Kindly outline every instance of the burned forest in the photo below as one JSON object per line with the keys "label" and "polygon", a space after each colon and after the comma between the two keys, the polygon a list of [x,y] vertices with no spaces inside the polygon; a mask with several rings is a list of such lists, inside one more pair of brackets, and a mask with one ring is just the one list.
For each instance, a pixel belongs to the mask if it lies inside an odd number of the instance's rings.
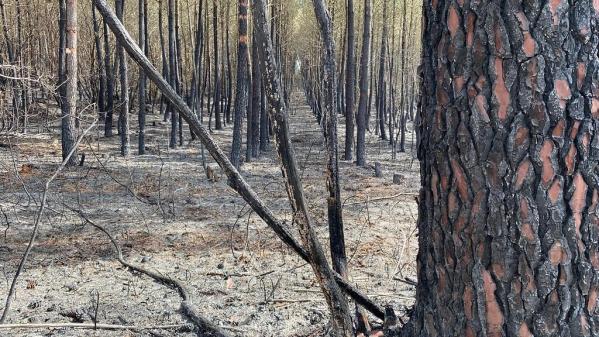
{"label": "burned forest", "polygon": [[595,0],[287,0],[0,0],[0,270],[0,336],[31,337],[116,336],[467,337],[599,337],[599,50],[599,2]]}

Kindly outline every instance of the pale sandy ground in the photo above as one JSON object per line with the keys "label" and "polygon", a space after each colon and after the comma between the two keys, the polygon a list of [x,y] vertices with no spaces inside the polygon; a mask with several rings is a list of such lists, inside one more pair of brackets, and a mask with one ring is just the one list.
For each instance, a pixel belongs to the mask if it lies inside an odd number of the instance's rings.
{"label": "pale sandy ground", "polygon": [[[95,295],[99,294],[99,324],[155,325],[185,323],[179,312],[180,298],[175,291],[145,276],[129,272],[118,263],[106,237],[65,207],[65,203],[83,211],[91,219],[111,231],[122,246],[127,259],[182,281],[192,290],[193,300],[204,315],[239,336],[319,336],[328,319],[328,313],[311,269],[280,242],[273,233],[226,184],[225,178],[213,184],[207,180],[200,162],[197,141],[172,151],[167,148],[167,126],[159,124],[161,116],[151,115],[149,121],[157,120],[157,126],[148,129],[148,154],[124,159],[118,155],[118,135],[110,139],[92,137],[83,148],[87,156],[85,167],[65,170],[50,187],[49,204],[42,221],[38,240],[19,282],[8,323],[72,322],[64,313],[78,310],[82,320],[90,323]],[[368,139],[369,162],[380,161],[383,167],[383,178],[375,178],[373,169],[358,168],[350,162],[340,161],[344,215],[351,281],[380,304],[392,304],[400,314],[413,302],[414,288],[393,278],[415,277],[416,229],[417,206],[414,197],[419,187],[418,164],[409,151],[392,161],[389,146],[372,134]],[[57,168],[60,152],[59,137],[56,131],[37,135],[0,135],[0,184],[0,268],[4,274],[0,289],[2,308],[9,284],[29,237],[45,179]],[[292,136],[309,204],[323,242],[327,246],[323,139],[319,127],[306,107],[299,102],[291,117]],[[282,179],[274,151],[270,151],[255,161],[243,164],[242,173],[277,215],[289,224],[291,218]],[[184,330],[105,331],[40,329],[36,330],[0,330],[0,336],[195,336],[193,332]],[[229,151],[231,127],[212,135]],[[392,184],[392,173],[402,174],[405,178],[400,185]],[[341,117],[339,135],[342,149],[344,131]],[[132,135],[132,153],[136,152],[136,137]]]}

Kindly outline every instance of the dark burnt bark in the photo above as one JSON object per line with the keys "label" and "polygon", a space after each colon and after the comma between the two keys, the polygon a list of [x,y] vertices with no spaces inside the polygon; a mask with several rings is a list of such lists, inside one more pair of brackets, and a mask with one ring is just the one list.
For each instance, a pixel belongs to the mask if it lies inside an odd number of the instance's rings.
{"label": "dark burnt bark", "polygon": [[[177,39],[175,28],[175,0],[168,0],[168,10],[167,14],[168,26],[168,51],[169,77],[171,86],[179,93],[178,78],[178,72],[176,59],[177,51],[177,47],[176,43]],[[177,132],[179,125],[178,111],[169,105],[167,107],[171,121],[171,126],[169,144],[169,148],[177,148]]]}
{"label": "dark burnt bark", "polygon": [[[144,72],[139,72],[138,95],[139,106],[138,113],[138,124],[139,128],[138,143],[138,154],[142,156],[145,152],[145,128],[146,106],[146,76]],[[146,37],[146,18],[147,14],[145,11],[145,4],[146,0],[138,0],[138,28],[139,44],[142,52],[147,55],[146,45],[145,41]]]}
{"label": "dark burnt bark", "polygon": [[365,138],[368,121],[369,95],[370,60],[371,30],[372,0],[364,0],[364,17],[362,45],[360,64],[359,95],[359,103],[356,117],[357,125],[356,161],[358,166],[365,166],[366,162],[366,149]]}
{"label": "dark burnt bark", "polygon": [[346,127],[344,160],[353,160],[354,127],[355,90],[356,82],[356,70],[355,41],[354,10],[353,0],[347,0],[347,16],[346,20],[347,30],[347,45],[346,68],[345,97],[345,107]]}
{"label": "dark burnt bark", "polygon": [[[251,66],[252,90],[251,104],[252,110],[251,129],[252,157],[258,157],[259,150],[262,151],[263,146],[261,137],[260,126],[262,109],[261,102],[261,98],[262,94],[261,89],[261,85],[262,81],[259,62],[259,54],[257,42],[254,33],[252,39],[252,64]],[[268,138],[263,141],[266,143]]]}
{"label": "dark burnt bark", "polygon": [[214,66],[214,91],[213,106],[215,118],[215,129],[220,131],[223,127],[222,125],[221,112],[222,111],[221,104],[221,81],[219,67],[220,67],[219,62],[218,29],[218,5],[215,0],[213,7],[213,44]]}
{"label": "dark burnt bark", "polygon": [[383,17],[382,22],[383,28],[381,36],[381,41],[379,57],[377,99],[377,119],[380,138],[385,141],[387,138],[385,127],[387,104],[387,82],[385,77],[387,46],[388,31],[387,14],[387,1],[383,1]]}
{"label": "dark burnt bark", "polygon": [[321,35],[323,42],[323,56],[322,54],[323,68],[324,105],[325,117],[324,130],[327,153],[327,164],[326,171],[328,196],[327,200],[328,210],[328,222],[329,228],[331,253],[334,270],[343,276],[347,274],[347,259],[345,249],[340,188],[339,181],[337,125],[337,115],[335,107],[336,87],[335,72],[336,68],[335,63],[335,46],[331,18],[327,8],[323,0],[313,0],[316,18],[320,28]]}
{"label": "dark burnt bark", "polygon": [[[234,124],[233,137],[231,155],[231,161],[237,169],[240,165],[240,161],[242,142],[242,130],[243,116],[246,111],[248,103],[248,37],[247,33],[248,23],[248,12],[249,0],[239,0],[238,5],[238,38],[237,61],[237,77],[235,101]],[[248,129],[248,134],[251,134],[251,129]],[[251,147],[250,143],[247,147]]]}
{"label": "dark burnt bark", "polygon": [[[123,47],[117,43],[116,49],[119,65],[120,91],[120,96],[119,119],[118,123],[120,138],[120,151],[122,156],[128,156],[130,151],[129,119],[128,115],[129,113],[129,85],[127,59]],[[116,15],[122,22],[124,17],[125,0],[115,0]]]}
{"label": "dark burnt bark", "polygon": [[103,59],[102,57],[103,53],[100,32],[100,27],[96,16],[97,16],[95,7],[92,3],[92,17],[93,23],[94,41],[95,51],[96,49],[95,58],[97,68],[98,84],[97,98],[96,102],[98,111],[100,118],[104,118],[105,108],[105,100],[106,94],[105,90],[106,86],[106,74],[105,69],[103,65]]}
{"label": "dark burnt bark", "polygon": [[595,1],[509,1],[500,3],[493,1],[462,2],[438,0],[425,2],[422,107],[417,120],[422,187],[419,199],[419,238],[417,299],[407,336],[599,336],[598,296],[599,292],[599,208],[599,180],[597,175],[599,102],[597,88],[599,77],[599,3]]}
{"label": "dark burnt bark", "polygon": [[115,90],[114,85],[115,77],[112,66],[110,49],[109,40],[109,35],[108,28],[105,21],[103,25],[104,49],[104,68],[106,72],[106,99],[104,124],[104,133],[105,137],[110,137],[113,135],[114,97],[114,92]]}

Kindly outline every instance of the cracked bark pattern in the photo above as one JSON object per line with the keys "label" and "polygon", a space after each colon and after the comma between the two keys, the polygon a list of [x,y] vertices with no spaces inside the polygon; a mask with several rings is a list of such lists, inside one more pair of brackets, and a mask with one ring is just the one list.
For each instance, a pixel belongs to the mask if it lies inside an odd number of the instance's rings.
{"label": "cracked bark pattern", "polygon": [[599,0],[501,1],[473,0],[432,0],[425,2],[422,103],[418,127],[422,182],[419,204],[419,241],[417,302],[405,335],[414,336],[599,336],[599,319],[597,301],[599,293],[599,183],[598,171],[599,135],[594,129],[599,126]]}

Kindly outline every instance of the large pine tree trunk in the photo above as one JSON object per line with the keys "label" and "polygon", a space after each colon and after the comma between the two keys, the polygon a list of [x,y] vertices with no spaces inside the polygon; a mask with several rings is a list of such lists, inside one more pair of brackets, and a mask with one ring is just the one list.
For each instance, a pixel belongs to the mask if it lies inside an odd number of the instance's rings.
{"label": "large pine tree trunk", "polygon": [[596,167],[598,158],[596,125],[599,118],[598,2],[589,0],[569,1],[513,1],[498,3],[494,1],[462,2],[437,0],[425,2],[422,109],[418,117],[422,188],[419,199],[419,238],[417,298],[408,336],[599,336],[598,298],[599,294],[599,190]]}

